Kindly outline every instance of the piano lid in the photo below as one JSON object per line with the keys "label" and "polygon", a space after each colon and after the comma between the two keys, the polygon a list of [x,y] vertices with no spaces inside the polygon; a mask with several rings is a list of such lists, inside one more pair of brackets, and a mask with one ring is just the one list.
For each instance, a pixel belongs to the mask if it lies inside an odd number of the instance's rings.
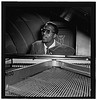
{"label": "piano lid", "polygon": [[90,56],[86,56],[76,55],[67,55],[69,56],[61,55],[54,55],[40,54],[41,55],[37,54],[32,55],[34,54],[5,54],[5,58],[21,58],[34,59],[38,59],[36,58],[40,59],[51,58],[57,58],[70,59],[85,59],[86,61],[86,59],[90,60],[92,58]]}

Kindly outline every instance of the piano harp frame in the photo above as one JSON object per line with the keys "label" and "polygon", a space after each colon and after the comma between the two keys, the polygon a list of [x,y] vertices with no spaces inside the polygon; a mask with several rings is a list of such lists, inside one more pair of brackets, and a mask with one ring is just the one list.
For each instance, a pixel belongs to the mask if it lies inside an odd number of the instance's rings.
{"label": "piano harp frame", "polygon": [[[34,60],[35,58],[37,61],[37,57],[39,59],[46,59],[47,57],[48,61],[44,62],[41,62],[37,64],[31,65],[27,67],[23,68],[18,68],[10,70],[5,71],[5,86],[14,84],[27,78],[34,75],[49,69],[58,67],[62,69],[69,70],[79,74],[85,75],[89,77],[90,77],[90,68],[88,68],[77,65],[71,64],[64,61],[67,60],[83,60],[81,59],[87,60],[87,57],[82,57],[76,56],[78,57],[72,56],[66,57],[62,55],[25,55],[27,56],[23,55],[13,55],[9,56],[9,59],[10,57],[12,61],[13,58],[17,59],[15,58],[22,59],[20,58],[25,59],[29,59],[29,58]],[[6,56],[8,57],[8,55]]]}

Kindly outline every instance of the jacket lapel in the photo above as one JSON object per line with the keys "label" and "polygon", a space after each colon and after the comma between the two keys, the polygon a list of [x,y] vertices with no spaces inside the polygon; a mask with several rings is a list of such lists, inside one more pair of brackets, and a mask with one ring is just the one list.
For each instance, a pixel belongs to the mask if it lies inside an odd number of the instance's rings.
{"label": "jacket lapel", "polygon": [[40,54],[45,54],[44,48],[44,44],[41,40],[40,45],[39,43],[37,50],[39,55]]}

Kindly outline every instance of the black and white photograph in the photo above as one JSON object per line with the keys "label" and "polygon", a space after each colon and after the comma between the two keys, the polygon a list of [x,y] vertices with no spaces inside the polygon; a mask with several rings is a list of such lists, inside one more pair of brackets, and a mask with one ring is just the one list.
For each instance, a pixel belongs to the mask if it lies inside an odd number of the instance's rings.
{"label": "black and white photograph", "polygon": [[2,30],[1,34],[2,38],[1,45],[2,43],[2,56],[1,61],[2,59],[2,64],[1,68],[2,74],[1,78],[2,84],[1,92],[2,94],[2,98],[48,98],[46,99],[53,98],[71,98],[69,99],[76,98],[95,98],[96,88],[95,83],[96,79],[95,72],[96,74],[95,67],[95,54],[96,50],[95,49],[96,45],[95,41],[96,37],[95,29],[96,23],[96,2],[48,2],[9,2],[1,1],[1,18],[2,22],[1,23]]}

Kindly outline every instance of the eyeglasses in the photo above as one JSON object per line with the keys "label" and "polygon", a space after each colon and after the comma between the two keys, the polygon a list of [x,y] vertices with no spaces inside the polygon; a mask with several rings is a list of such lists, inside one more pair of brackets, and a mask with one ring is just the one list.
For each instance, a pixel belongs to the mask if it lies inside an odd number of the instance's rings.
{"label": "eyeglasses", "polygon": [[48,34],[52,31],[51,30],[45,29],[41,29],[41,33],[44,34],[46,31],[46,34]]}

